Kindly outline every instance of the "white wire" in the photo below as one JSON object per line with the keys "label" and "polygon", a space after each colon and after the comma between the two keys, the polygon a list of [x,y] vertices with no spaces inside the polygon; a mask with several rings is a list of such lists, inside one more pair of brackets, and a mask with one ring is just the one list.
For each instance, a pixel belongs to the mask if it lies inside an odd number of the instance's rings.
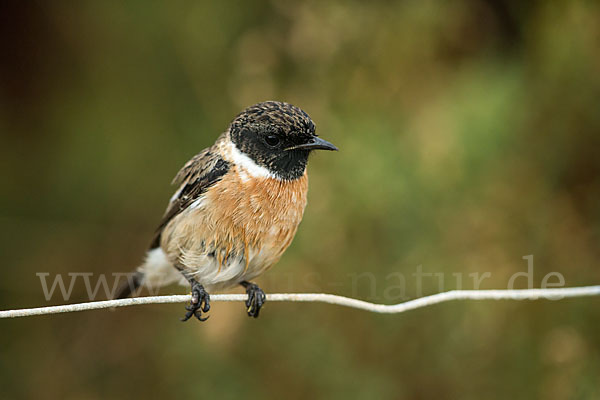
{"label": "white wire", "polygon": [[[600,285],[566,288],[527,289],[505,290],[454,290],[423,297],[397,304],[391,305],[378,304],[331,294],[317,293],[295,293],[267,294],[267,301],[290,302],[315,302],[332,304],[379,313],[399,313],[436,304],[453,300],[536,300],[540,299],[557,300],[568,298],[591,296],[600,296]],[[154,296],[102,301],[24,309],[0,311],[0,318],[11,318],[82,311],[147,304],[182,303],[190,300],[190,295],[168,295],[164,296]],[[248,296],[244,294],[215,294],[210,296],[211,301],[245,301]]]}

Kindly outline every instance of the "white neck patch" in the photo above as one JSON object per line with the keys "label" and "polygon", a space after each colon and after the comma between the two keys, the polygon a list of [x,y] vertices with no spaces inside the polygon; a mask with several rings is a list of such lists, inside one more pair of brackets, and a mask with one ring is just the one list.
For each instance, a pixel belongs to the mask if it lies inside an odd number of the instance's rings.
{"label": "white neck patch", "polygon": [[256,178],[266,178],[279,179],[279,177],[270,171],[265,167],[261,166],[257,164],[249,157],[245,154],[241,152],[233,142],[230,142],[228,146],[229,153],[231,158],[231,161],[241,169],[244,175]]}

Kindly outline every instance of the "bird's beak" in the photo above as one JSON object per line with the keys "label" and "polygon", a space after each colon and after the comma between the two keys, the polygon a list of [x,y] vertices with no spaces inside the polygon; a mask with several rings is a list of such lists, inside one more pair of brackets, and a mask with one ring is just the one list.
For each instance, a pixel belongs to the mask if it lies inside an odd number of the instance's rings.
{"label": "bird's beak", "polygon": [[323,150],[338,151],[338,148],[336,146],[329,142],[314,135],[309,142],[284,149],[287,150],[303,149],[308,150],[319,150],[317,149]]}

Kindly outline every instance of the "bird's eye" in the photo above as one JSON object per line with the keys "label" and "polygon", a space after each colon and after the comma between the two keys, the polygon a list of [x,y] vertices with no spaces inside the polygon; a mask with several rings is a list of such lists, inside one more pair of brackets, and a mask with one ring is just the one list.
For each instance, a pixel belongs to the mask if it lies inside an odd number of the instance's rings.
{"label": "bird's eye", "polygon": [[276,147],[280,143],[280,139],[278,136],[274,135],[269,135],[265,137],[265,140],[266,144],[272,147]]}

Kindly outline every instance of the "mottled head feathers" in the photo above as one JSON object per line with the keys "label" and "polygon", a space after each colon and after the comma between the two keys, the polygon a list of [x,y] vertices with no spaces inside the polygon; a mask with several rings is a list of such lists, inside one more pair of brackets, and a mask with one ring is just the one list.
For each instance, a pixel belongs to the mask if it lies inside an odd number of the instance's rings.
{"label": "mottled head feathers", "polygon": [[239,114],[232,122],[229,129],[231,140],[240,151],[249,157],[258,165],[264,167],[281,179],[292,180],[301,177],[304,173],[309,155],[312,150],[321,149],[336,150],[335,146],[321,139],[316,137],[314,124],[308,114],[299,108],[287,103],[272,101],[267,101],[250,106]]}

